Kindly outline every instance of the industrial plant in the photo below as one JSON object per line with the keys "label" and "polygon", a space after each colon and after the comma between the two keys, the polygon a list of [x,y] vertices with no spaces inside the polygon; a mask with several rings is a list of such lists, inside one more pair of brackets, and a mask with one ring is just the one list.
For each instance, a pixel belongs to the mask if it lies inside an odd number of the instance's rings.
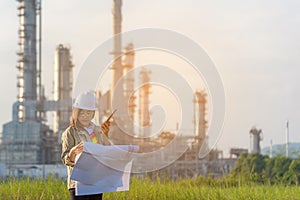
{"label": "industrial plant", "polygon": [[[19,24],[18,59],[16,67],[18,71],[17,80],[18,93],[16,101],[12,107],[12,120],[4,125],[1,135],[0,154],[0,176],[43,176],[48,173],[53,173],[60,177],[66,176],[65,166],[61,164],[60,153],[61,145],[60,138],[62,133],[68,126],[72,110],[73,68],[71,49],[63,44],[58,44],[55,51],[54,66],[54,98],[49,100],[45,97],[41,74],[43,69],[41,57],[42,50],[41,25],[41,0],[18,0],[19,4],[18,9]],[[247,149],[231,149],[230,158],[223,158],[222,151],[214,149],[204,158],[199,158],[199,149],[206,146],[208,138],[206,134],[208,126],[207,119],[207,94],[205,90],[194,91],[194,99],[190,99],[194,106],[193,121],[194,127],[192,140],[186,152],[177,160],[165,168],[149,173],[155,175],[167,175],[173,179],[192,177],[196,177],[200,175],[210,176],[220,176],[230,172],[238,155],[242,153],[248,153]],[[114,38],[114,45],[111,52],[114,58],[111,68],[112,76],[111,90],[103,91],[96,91],[101,106],[97,113],[98,125],[112,112],[111,103],[113,91],[119,80],[132,69],[134,69],[135,55],[133,43],[126,44],[123,48],[121,35],[122,31],[122,0],[113,0],[113,35],[120,35]],[[137,117],[139,127],[151,126],[151,113],[150,109],[151,95],[151,85],[147,84],[151,79],[151,71],[144,69],[140,73],[138,78],[130,75],[123,79],[121,91],[118,98],[130,100],[127,109],[131,120],[122,119],[130,132],[134,132],[134,118]],[[149,138],[141,137],[145,134],[141,129],[137,138],[123,133],[116,124],[112,122],[110,139],[116,144],[136,144],[140,146],[141,152],[149,152],[162,148],[173,140],[175,133],[162,131],[157,137]],[[253,141],[251,152],[256,153],[260,151],[261,130],[253,128],[250,132]],[[53,129],[46,125],[48,112],[53,112]],[[134,89],[135,82],[142,86],[136,95]],[[180,141],[185,142],[184,136]],[[169,155],[160,155],[165,158]]]}

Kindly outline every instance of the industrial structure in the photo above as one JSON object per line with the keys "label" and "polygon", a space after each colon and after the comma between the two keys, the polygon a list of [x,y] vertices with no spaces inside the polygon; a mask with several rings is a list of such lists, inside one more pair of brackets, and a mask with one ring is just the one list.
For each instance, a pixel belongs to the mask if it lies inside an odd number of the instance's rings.
{"label": "industrial structure", "polygon": [[[98,111],[103,115],[99,117],[102,119],[114,110],[110,107],[112,101],[117,98],[120,105],[123,101],[129,103],[121,107],[122,110],[118,110],[119,123],[125,124],[125,131],[120,129],[115,123],[111,123],[111,140],[116,144],[136,144],[140,146],[141,153],[149,152],[160,149],[170,143],[175,138],[175,133],[169,132],[163,132],[156,137],[147,137],[151,131],[151,113],[149,108],[151,99],[151,71],[145,68],[139,71],[138,84],[140,86],[138,90],[138,96],[135,96],[134,86],[135,82],[134,74],[129,72],[134,69],[135,54],[133,44],[129,44],[125,47],[125,51],[122,53],[122,40],[121,36],[122,28],[122,15],[121,11],[122,4],[122,0],[114,0],[112,12],[114,25],[113,23],[114,44],[112,53],[114,57],[114,61],[112,65],[112,86],[109,92],[99,92],[101,97],[101,104],[102,110]],[[206,132],[207,128],[207,121],[206,117],[207,113],[207,97],[205,91],[195,91],[194,98],[190,101],[194,103],[194,133],[191,129],[191,136],[182,136],[176,140],[174,147],[160,155],[159,160],[169,160],[166,158],[181,154],[183,152],[176,152],[181,148],[175,148],[183,145],[187,145],[187,141],[193,140],[188,143],[189,147],[185,153],[171,165],[151,174],[155,175],[160,174],[165,174],[174,179],[182,177],[195,177],[201,174],[205,175],[210,174],[215,174],[220,175],[229,172],[234,163],[234,159],[223,159],[221,151],[215,150],[205,159],[199,159],[199,148],[208,149]],[[140,167],[146,169],[150,162],[137,158],[136,162],[138,162]],[[139,127],[138,134],[134,128],[135,115],[139,118],[137,120]],[[149,156],[149,160],[156,162],[157,158]],[[123,132],[135,133],[135,135],[129,135]],[[137,112],[137,115],[133,114]]]}
{"label": "industrial structure", "polygon": [[[71,52],[69,47],[66,47],[61,44],[56,48],[55,54],[54,67],[54,101],[57,102],[62,101],[71,102],[72,98],[71,94],[73,82],[73,73],[72,68],[73,68]],[[72,107],[70,105],[65,109],[60,109],[54,112],[54,124],[53,131],[59,135],[61,135],[61,131],[66,129],[69,124],[69,119],[71,115],[72,111]]]}
{"label": "industrial structure", "polygon": [[286,124],[286,155],[284,156],[289,157],[289,122],[287,119]]}
{"label": "industrial structure", "polygon": [[262,130],[260,129],[255,128],[257,127],[252,127],[252,129],[250,131],[250,153],[260,153],[261,149],[260,146],[260,141],[263,139],[262,134]]}
{"label": "industrial structure", "polygon": [[144,68],[144,69],[141,70],[139,74],[140,79],[140,83],[141,87],[139,90],[139,104],[138,102],[139,108],[138,112],[139,120],[139,125],[140,129],[139,133],[139,137],[143,138],[147,136],[151,131],[150,129],[143,129],[143,127],[151,127],[150,114],[149,106],[150,104],[150,91],[151,85],[149,84],[150,80],[150,75],[151,71],[148,70]]}
{"label": "industrial structure", "polygon": [[136,106],[135,102],[136,98],[134,94],[134,90],[135,78],[133,73],[130,71],[134,69],[134,60],[135,56],[134,47],[132,43],[129,43],[125,48],[123,63],[123,68],[124,74],[126,74],[123,85],[124,85],[124,98],[127,103],[128,101],[128,107],[127,105],[129,116],[128,114],[129,119],[127,124],[126,122],[126,128],[128,132],[133,133],[134,133],[134,128],[135,112]]}
{"label": "industrial structure", "polygon": [[[2,141],[0,147],[0,163],[5,163],[10,173],[15,170],[24,171],[29,165],[61,164],[60,157],[60,138],[63,130],[67,127],[72,110],[72,103],[73,67],[70,49],[61,44],[57,46],[55,54],[54,100],[46,100],[41,82],[41,22],[37,23],[37,19],[41,19],[41,2],[37,0],[18,0],[19,4],[20,19],[19,38],[19,57],[17,69],[19,70],[18,83],[19,93],[16,101],[13,106],[13,117],[12,121],[3,125]],[[123,52],[121,33],[122,16],[121,12],[122,0],[113,0],[113,24],[114,44],[112,52],[114,59],[111,67],[112,75],[111,88],[107,91],[95,91],[99,98],[101,106],[96,114],[100,124],[113,110],[111,103],[114,98],[121,102],[126,102],[118,108],[118,119],[124,126],[126,131],[120,129],[115,122],[111,122],[111,140],[116,144],[137,144],[141,146],[142,153],[162,148],[175,138],[173,132],[163,132],[156,137],[150,138],[145,138],[149,129],[138,130],[138,133],[134,128],[134,122],[137,115],[139,127],[151,126],[151,113],[149,109],[151,94],[151,71],[144,69],[139,73],[138,82],[131,72],[134,68],[135,53],[133,44],[127,44]],[[187,151],[176,161],[171,165],[155,173],[162,174],[167,173],[171,178],[194,177],[201,175],[216,174],[220,175],[229,172],[234,163],[233,159],[227,160],[222,158],[220,151],[214,150],[206,159],[199,159],[199,148],[208,148],[206,131],[207,127],[207,103],[205,91],[195,91],[194,98],[190,101],[194,103],[194,129],[188,139],[184,135],[177,141],[176,145],[186,145],[187,140],[192,138]],[[52,130],[47,124],[46,112],[54,112],[54,124]],[[160,157],[165,158],[177,152],[175,147]],[[137,95],[134,86],[137,81],[141,86]],[[253,129],[253,136],[258,137],[260,133],[256,133]],[[130,136],[124,132],[135,133]]]}
{"label": "industrial structure", "polygon": [[[72,65],[69,49],[59,45],[56,53],[55,80],[55,100],[48,100],[45,98],[44,91],[41,81],[41,24],[39,19],[41,19],[41,2],[36,0],[18,0],[19,4],[18,8],[20,21],[19,30],[19,50],[17,54],[19,57],[17,68],[19,72],[17,85],[19,93],[17,97],[17,101],[13,104],[12,121],[3,125],[3,132],[1,136],[0,155],[0,162],[5,163],[9,171],[18,168],[19,165],[30,164],[54,164],[60,162],[60,147],[58,144],[59,133],[61,129],[66,128],[67,120],[72,109],[71,107],[72,101],[71,97],[72,79]],[[55,112],[56,126],[54,131],[46,124],[46,112],[50,111]]]}

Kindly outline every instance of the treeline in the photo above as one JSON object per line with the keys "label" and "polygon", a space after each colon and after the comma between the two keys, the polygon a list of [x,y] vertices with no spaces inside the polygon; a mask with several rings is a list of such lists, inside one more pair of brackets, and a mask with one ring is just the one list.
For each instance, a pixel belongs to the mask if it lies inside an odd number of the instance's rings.
{"label": "treeline", "polygon": [[238,180],[247,181],[252,181],[261,183],[278,184],[293,184],[298,185],[300,182],[300,157],[296,159],[291,159],[283,156],[279,156],[271,158],[267,156],[262,155],[258,154],[242,154],[238,159],[234,167],[229,176],[229,177],[234,178],[238,178]]}

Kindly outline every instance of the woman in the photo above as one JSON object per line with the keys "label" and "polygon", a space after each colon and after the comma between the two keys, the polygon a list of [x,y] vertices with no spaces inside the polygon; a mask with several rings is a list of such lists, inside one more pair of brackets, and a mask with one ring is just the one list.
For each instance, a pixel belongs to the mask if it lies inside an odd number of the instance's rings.
{"label": "woman", "polygon": [[108,121],[101,125],[101,127],[95,125],[92,121],[94,117],[97,106],[97,100],[94,94],[90,92],[80,94],[78,97],[77,97],[73,106],[73,112],[70,121],[70,126],[66,129],[62,135],[62,156],[61,154],[62,162],[67,166],[68,172],[68,187],[70,194],[70,200],[81,199],[102,199],[102,194],[89,195],[79,196],[75,196],[75,181],[69,179],[71,175],[74,165],[75,157],[83,151],[83,141],[97,143],[105,145],[109,144],[107,137],[109,130],[110,122]]}

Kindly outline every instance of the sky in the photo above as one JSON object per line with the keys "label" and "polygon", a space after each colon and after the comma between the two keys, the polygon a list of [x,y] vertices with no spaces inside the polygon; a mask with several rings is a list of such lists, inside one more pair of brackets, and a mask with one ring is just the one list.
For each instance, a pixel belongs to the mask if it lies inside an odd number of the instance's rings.
{"label": "sky", "polygon": [[[187,36],[203,47],[215,64],[223,81],[226,98],[226,116],[222,133],[216,148],[223,149],[225,154],[232,148],[249,148],[250,140],[249,130],[255,126],[263,131],[262,147],[269,146],[271,139],[274,145],[285,142],[285,123],[288,119],[290,123],[290,142],[300,142],[300,92],[300,58],[300,2],[296,0],[261,0],[244,1],[234,0],[220,1],[214,0],[210,1],[196,0],[177,1],[141,0],[137,1],[129,0],[124,0],[122,9],[123,19],[122,30],[127,31],[148,27],[169,29]],[[42,76],[47,98],[52,99],[54,54],[55,48],[61,43],[71,47],[75,69],[75,77],[79,68],[93,49],[112,36],[112,16],[111,11],[112,1],[106,0],[99,1],[93,0],[85,2],[78,0],[50,1],[42,1],[43,45],[42,55],[43,71]],[[16,82],[17,71],[15,67],[17,63],[18,35],[17,1],[0,1],[0,22],[3,28],[0,33],[0,63],[1,69],[0,78],[1,82],[0,87],[2,93],[0,101],[0,122],[1,126],[12,119],[12,105],[16,100],[17,93]]]}

